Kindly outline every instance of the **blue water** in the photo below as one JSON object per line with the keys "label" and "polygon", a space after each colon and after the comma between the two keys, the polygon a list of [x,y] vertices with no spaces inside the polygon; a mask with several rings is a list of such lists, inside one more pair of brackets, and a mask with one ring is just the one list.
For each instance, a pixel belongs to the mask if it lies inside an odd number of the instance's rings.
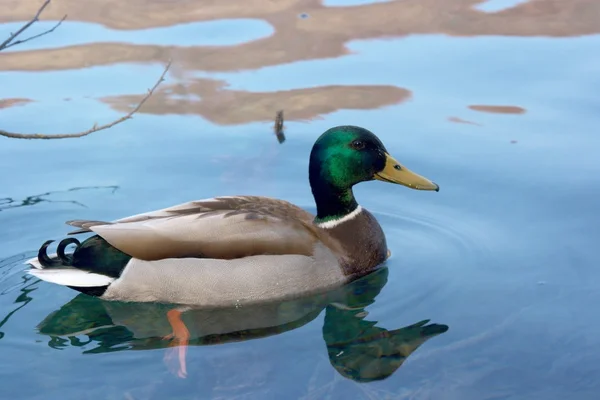
{"label": "blue water", "polygon": [[475,9],[491,13],[500,11],[514,7],[520,4],[527,3],[528,0],[486,0],[476,6]]}
{"label": "blue water", "polygon": [[[225,19],[219,20],[190,23],[166,27],[135,30],[122,30],[110,29],[101,25],[66,20],[51,34],[45,35],[17,46],[11,47],[5,51],[20,51],[37,50],[88,44],[99,42],[103,43],[112,42],[142,45],[181,46],[199,46],[203,45],[220,46],[232,46],[269,36],[274,32],[273,28],[265,21],[258,19]],[[56,25],[58,21],[41,21],[26,32],[28,35],[22,38],[43,33]],[[0,24],[0,37],[5,38],[11,33],[16,31],[27,21]]]}
{"label": "blue water", "polygon": [[[226,91],[282,92],[302,108],[312,107],[320,118],[309,121],[286,121],[286,141],[280,145],[272,132],[272,122],[218,125],[196,114],[136,115],[132,120],[83,138],[47,141],[0,138],[0,354],[0,398],[39,399],[203,399],[207,398],[314,399],[595,399],[600,389],[600,327],[593,309],[600,299],[596,249],[600,236],[595,217],[600,213],[599,113],[600,36],[559,38],[411,36],[348,42],[351,54],[235,72],[204,73],[201,62],[182,79],[176,59],[164,85],[179,83],[196,76],[227,81]],[[308,154],[318,134],[337,124],[358,124],[375,132],[400,162],[440,184],[440,193],[418,192],[380,182],[361,183],[354,191],[361,205],[374,213],[382,225],[393,255],[382,272],[328,295],[270,309],[230,310],[219,314],[190,313],[196,335],[187,352],[188,379],[177,378],[166,361],[168,328],[162,306],[110,304],[25,276],[24,259],[34,256],[43,241],[62,237],[70,230],[63,221],[79,218],[109,220],[213,195],[258,194],[286,199],[314,212],[307,176]],[[72,70],[0,73],[1,98],[30,97],[34,102],[0,110],[1,129],[20,132],[69,133],[117,118],[121,115],[98,98],[143,93],[160,75],[163,65],[118,64]],[[411,90],[409,100],[375,109],[341,109],[336,98],[314,105],[302,98],[299,90],[329,85],[384,85]],[[140,43],[196,45],[174,33],[160,40],[152,30],[135,31]],[[524,114],[484,113],[467,108],[471,105],[509,105],[525,108]],[[420,329],[406,327],[424,320],[450,328],[419,343]],[[230,320],[247,329],[265,319],[272,325],[251,332],[243,339],[214,332],[231,331]],[[50,48],[74,43],[48,35]],[[81,43],[104,40],[81,32]],[[449,116],[480,124],[476,125],[451,123]],[[112,31],[113,39],[139,43]],[[381,329],[396,333],[385,339],[377,336]],[[370,88],[364,97],[378,97],[377,88]],[[251,109],[254,104],[230,104]],[[368,376],[380,379],[362,382]]]}

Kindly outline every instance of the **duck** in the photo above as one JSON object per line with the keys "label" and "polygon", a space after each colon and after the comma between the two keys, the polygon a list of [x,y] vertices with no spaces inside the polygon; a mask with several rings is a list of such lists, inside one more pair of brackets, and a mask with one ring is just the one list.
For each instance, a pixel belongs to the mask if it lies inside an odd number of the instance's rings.
{"label": "duck", "polygon": [[[47,282],[64,286],[79,292],[109,301],[166,303],[211,308],[239,306],[275,301],[283,301],[332,290],[373,272],[391,256],[383,229],[373,214],[358,204],[352,189],[358,183],[375,180],[404,186],[410,189],[439,192],[439,185],[407,168],[394,158],[375,134],[363,127],[344,125],[329,128],[317,138],[310,152],[308,171],[309,182],[316,207],[316,215],[286,200],[254,195],[222,196],[192,201],[111,221],[85,220],[70,220],[65,223],[76,228],[58,243],[55,254],[48,254],[48,247],[55,241],[49,240],[42,244],[36,257],[26,261],[31,267],[27,273]],[[92,234],[82,242],[75,235]],[[72,252],[66,252],[70,245],[76,246]]]}

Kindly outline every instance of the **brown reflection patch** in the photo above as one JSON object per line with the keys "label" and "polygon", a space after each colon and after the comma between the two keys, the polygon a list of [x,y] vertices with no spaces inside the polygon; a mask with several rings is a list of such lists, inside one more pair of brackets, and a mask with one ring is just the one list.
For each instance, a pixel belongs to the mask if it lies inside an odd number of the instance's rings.
{"label": "brown reflection patch", "polygon": [[[185,0],[96,0],[92,1],[70,0],[52,1],[42,16],[42,20],[58,20],[67,14],[67,21],[81,21],[97,23],[109,27],[117,29],[141,29],[208,20],[236,18],[259,18],[295,8],[301,4],[308,5],[318,3],[318,1],[292,0]],[[23,21],[29,21],[42,4],[44,0],[2,0],[0,7],[0,22]]]}
{"label": "brown reflection patch", "polygon": [[[392,37],[414,34],[445,34],[457,36],[495,35],[518,36],[574,36],[600,33],[600,0],[538,0],[520,4],[512,8],[491,14],[473,9],[482,0],[404,0],[350,7],[326,7],[316,0],[232,0],[208,1],[186,0],[171,1],[161,0],[96,0],[92,1],[60,0],[48,7],[42,18],[56,20],[68,13],[68,21],[81,21],[92,22],[119,29],[140,29],[227,18],[257,18],[265,20],[274,27],[275,33],[270,37],[231,47],[197,46],[186,47],[100,43],[55,49],[0,53],[0,70],[52,70],[111,64],[121,62],[165,62],[167,57],[172,57],[175,65],[187,70],[227,71],[257,68],[302,60],[335,57],[347,54],[346,43],[353,40]],[[0,21],[27,21],[37,10],[39,1],[3,0],[0,4]],[[297,16],[305,12],[309,18],[302,19]]]}
{"label": "brown reflection patch", "polygon": [[466,124],[478,126],[482,126],[481,124],[474,122],[462,119],[458,117],[448,117],[448,121],[455,123]]}
{"label": "brown reflection patch", "polygon": [[[199,115],[214,123],[224,125],[241,124],[258,121],[271,121],[277,110],[283,109],[287,120],[310,120],[343,109],[373,109],[402,102],[410,98],[411,92],[400,87],[379,85],[341,86],[336,85],[271,92],[250,92],[223,89],[225,82],[204,79],[195,79],[188,83],[161,87],[144,105],[139,113],[161,114],[194,114]],[[142,98],[137,95],[127,95],[125,96],[107,97],[100,99],[119,111],[126,112]]]}
{"label": "brown reflection patch", "polygon": [[26,104],[32,102],[33,102],[33,100],[25,98],[10,98],[8,99],[0,99],[0,109],[16,106]]}
{"label": "brown reflection patch", "polygon": [[488,105],[472,105],[468,106],[471,110],[482,112],[494,113],[505,114],[523,114],[527,111],[525,109],[517,106]]}

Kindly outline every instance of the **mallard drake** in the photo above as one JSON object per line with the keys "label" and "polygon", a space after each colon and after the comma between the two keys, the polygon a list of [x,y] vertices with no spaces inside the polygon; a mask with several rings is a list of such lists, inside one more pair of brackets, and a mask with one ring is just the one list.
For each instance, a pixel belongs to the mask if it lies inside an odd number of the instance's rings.
{"label": "mallard drake", "polygon": [[[72,237],[61,240],[54,255],[47,255],[48,240],[42,245],[36,258],[27,261],[33,268],[27,271],[38,278],[107,300],[168,303],[212,307],[239,305],[288,299],[328,290],[372,272],[388,258],[388,251],[384,232],[375,217],[356,202],[352,189],[355,184],[373,179],[403,185],[413,189],[439,191],[438,185],[406,168],[390,155],[378,137],[364,128],[353,126],[338,126],[325,131],[313,144],[309,164],[309,180],[317,211],[315,215],[287,201],[259,196],[225,196],[193,201],[109,222],[90,220],[67,221],[68,225],[80,228],[68,234],[94,233],[82,242]],[[72,253],[66,255],[65,250],[71,243],[77,246]]]}

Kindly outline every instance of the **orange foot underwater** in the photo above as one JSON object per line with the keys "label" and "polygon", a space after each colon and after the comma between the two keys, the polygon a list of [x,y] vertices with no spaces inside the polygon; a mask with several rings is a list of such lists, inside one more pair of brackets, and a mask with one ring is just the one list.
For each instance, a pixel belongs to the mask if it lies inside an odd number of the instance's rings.
{"label": "orange foot underwater", "polygon": [[186,355],[190,334],[184,322],[182,321],[181,316],[182,312],[174,309],[167,312],[167,318],[172,328],[173,333],[162,338],[165,340],[172,340],[164,357],[164,361],[171,372],[182,378],[187,378]]}

